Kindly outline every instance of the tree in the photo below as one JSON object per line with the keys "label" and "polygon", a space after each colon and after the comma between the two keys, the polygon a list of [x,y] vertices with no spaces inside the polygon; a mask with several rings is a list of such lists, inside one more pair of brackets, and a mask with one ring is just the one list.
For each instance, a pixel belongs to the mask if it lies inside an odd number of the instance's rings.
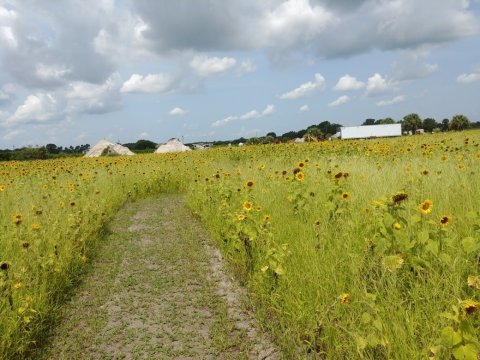
{"label": "tree", "polygon": [[432,132],[434,129],[439,127],[439,125],[434,118],[427,118],[425,119],[424,119],[422,124],[423,128],[426,132]]}
{"label": "tree", "polygon": [[442,122],[441,127],[442,132],[444,132],[448,131],[450,126],[450,122],[449,119],[445,118]]}
{"label": "tree", "polygon": [[376,120],[375,123],[375,124],[379,124],[383,125],[388,124],[395,124],[395,120],[390,117],[386,117],[388,118],[380,119]]}
{"label": "tree", "polygon": [[455,115],[452,119],[450,123],[449,128],[452,130],[461,131],[467,129],[471,127],[471,124],[468,118],[464,115]]}
{"label": "tree", "polygon": [[413,113],[408,115],[404,116],[402,123],[402,130],[405,131],[415,133],[417,129],[421,128],[422,124],[422,122],[418,114]]}
{"label": "tree", "polygon": [[277,136],[275,132],[270,132],[266,134],[266,137],[273,137],[275,140],[277,137]]}
{"label": "tree", "polygon": [[60,150],[57,146],[58,145],[52,144],[47,144],[45,147],[48,153],[53,154],[57,154],[61,151]]}
{"label": "tree", "polygon": [[310,126],[307,130],[303,137],[308,142],[316,141],[320,140],[324,138],[324,134],[318,127],[314,126]]}
{"label": "tree", "polygon": [[375,119],[369,118],[367,119],[360,125],[365,126],[374,125],[375,123]]}

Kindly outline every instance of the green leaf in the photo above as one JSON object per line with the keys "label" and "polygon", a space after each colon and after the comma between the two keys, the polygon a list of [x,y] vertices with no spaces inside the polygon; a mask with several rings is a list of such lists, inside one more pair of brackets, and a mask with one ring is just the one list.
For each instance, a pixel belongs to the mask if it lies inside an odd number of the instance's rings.
{"label": "green leaf", "polygon": [[392,256],[387,256],[382,259],[382,266],[391,272],[398,269],[402,267],[404,260],[400,255],[390,255]]}
{"label": "green leaf", "polygon": [[476,252],[480,250],[480,241],[472,237],[465,237],[461,242],[462,245],[464,249],[467,254],[471,254]]}
{"label": "green leaf", "polygon": [[378,319],[374,320],[373,324],[375,328],[381,332],[383,328],[382,322]]}
{"label": "green leaf", "polygon": [[442,329],[440,337],[442,342],[446,347],[451,348],[452,348],[457,345],[462,341],[462,339],[461,335],[457,332],[452,328],[452,327],[448,326],[443,329]]}
{"label": "green leaf", "polygon": [[359,351],[364,351],[367,346],[367,340],[360,336],[356,336],[355,341],[356,339],[357,349]]}
{"label": "green leaf", "polygon": [[423,231],[419,233],[417,239],[418,237],[418,242],[421,244],[425,244],[427,243],[429,239],[429,235],[430,235],[428,231]]}
{"label": "green leaf", "polygon": [[413,224],[419,223],[421,221],[421,217],[420,216],[415,214],[416,215],[412,215],[410,223],[411,222]]}
{"label": "green leaf", "polygon": [[361,320],[363,324],[369,324],[372,319],[371,315],[368,313],[364,312],[361,317]]}
{"label": "green leaf", "polygon": [[380,339],[376,336],[371,333],[367,335],[366,343],[367,341],[368,346],[372,347],[376,347],[380,342]]}
{"label": "green leaf", "polygon": [[478,359],[477,355],[480,353],[480,349],[474,344],[468,344],[466,345],[462,345],[452,351],[454,358],[460,360],[476,360]]}
{"label": "green leaf", "polygon": [[436,241],[432,240],[428,240],[428,241],[425,248],[426,250],[431,252],[432,253],[436,256],[438,256],[439,250],[439,245]]}

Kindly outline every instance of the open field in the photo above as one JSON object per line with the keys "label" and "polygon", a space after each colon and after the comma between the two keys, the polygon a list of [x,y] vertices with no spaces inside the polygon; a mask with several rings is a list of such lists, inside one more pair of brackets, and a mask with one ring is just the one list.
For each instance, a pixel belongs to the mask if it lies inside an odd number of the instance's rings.
{"label": "open field", "polygon": [[261,323],[273,333],[286,357],[394,359],[456,358],[476,359],[479,352],[480,314],[480,131],[464,132],[381,140],[349,141],[222,148],[178,154],[0,163],[0,260],[1,264],[0,283],[0,357],[28,356],[45,334],[60,307],[93,257],[104,226],[125,202],[163,192],[184,192],[190,207],[214,237],[235,274],[249,290]]}

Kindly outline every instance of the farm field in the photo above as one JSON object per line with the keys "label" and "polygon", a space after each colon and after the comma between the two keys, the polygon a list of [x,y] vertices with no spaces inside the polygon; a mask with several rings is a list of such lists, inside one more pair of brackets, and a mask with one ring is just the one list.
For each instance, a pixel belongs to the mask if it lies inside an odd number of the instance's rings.
{"label": "farm field", "polygon": [[184,192],[192,212],[199,217],[226,257],[234,274],[248,289],[263,327],[273,333],[286,358],[447,359],[477,359],[480,352],[480,185],[480,131],[382,139],[220,148],[176,154],[0,163],[0,313],[0,358],[29,357],[54,320],[56,312],[90,263],[105,226],[124,203],[164,192]]}

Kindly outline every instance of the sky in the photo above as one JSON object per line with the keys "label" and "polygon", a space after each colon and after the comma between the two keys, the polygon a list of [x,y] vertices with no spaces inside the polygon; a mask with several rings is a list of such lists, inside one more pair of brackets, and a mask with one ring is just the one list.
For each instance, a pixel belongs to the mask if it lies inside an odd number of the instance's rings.
{"label": "sky", "polygon": [[271,130],[278,135],[325,121],[346,125],[360,125],[365,119],[391,117],[398,120],[411,113],[418,113],[421,118],[432,117],[440,122],[457,114],[464,114],[472,121],[480,121],[480,0],[117,0],[0,0],[0,149],[53,143],[60,146],[94,144],[103,138],[122,143],[146,139],[161,143],[175,136],[186,143],[263,136]]}

